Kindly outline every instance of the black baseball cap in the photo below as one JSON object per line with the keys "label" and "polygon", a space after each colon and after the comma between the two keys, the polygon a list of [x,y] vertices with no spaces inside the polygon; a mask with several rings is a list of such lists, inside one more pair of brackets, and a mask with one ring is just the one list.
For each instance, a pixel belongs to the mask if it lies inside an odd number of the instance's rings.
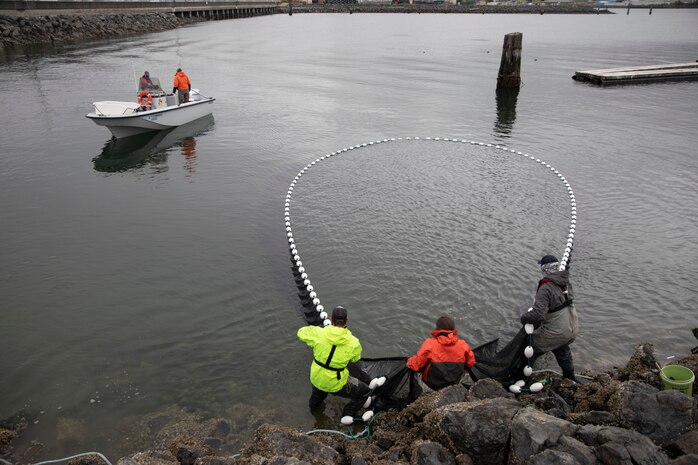
{"label": "black baseball cap", "polygon": [[332,312],[331,321],[337,323],[345,323],[347,320],[347,311],[344,307],[340,306],[338,306],[334,308]]}
{"label": "black baseball cap", "polygon": [[538,264],[543,265],[550,263],[552,263],[559,262],[558,258],[552,255],[544,255],[538,262]]}

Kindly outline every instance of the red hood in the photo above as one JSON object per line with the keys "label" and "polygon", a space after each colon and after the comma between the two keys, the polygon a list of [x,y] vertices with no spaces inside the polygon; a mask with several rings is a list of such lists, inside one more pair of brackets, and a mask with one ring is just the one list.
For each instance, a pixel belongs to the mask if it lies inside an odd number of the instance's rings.
{"label": "red hood", "polygon": [[458,340],[458,330],[448,330],[438,329],[431,332],[432,337],[434,337],[440,344],[445,345],[454,345]]}

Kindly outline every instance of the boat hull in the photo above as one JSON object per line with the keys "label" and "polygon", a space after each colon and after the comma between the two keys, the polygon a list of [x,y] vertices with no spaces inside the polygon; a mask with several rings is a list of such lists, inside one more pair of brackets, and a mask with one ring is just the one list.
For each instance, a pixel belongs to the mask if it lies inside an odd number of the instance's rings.
{"label": "boat hull", "polygon": [[85,115],[98,125],[106,127],[117,139],[147,132],[174,128],[208,115],[212,113],[214,98],[186,102],[176,106],[172,106],[126,115],[103,115],[95,112]]}

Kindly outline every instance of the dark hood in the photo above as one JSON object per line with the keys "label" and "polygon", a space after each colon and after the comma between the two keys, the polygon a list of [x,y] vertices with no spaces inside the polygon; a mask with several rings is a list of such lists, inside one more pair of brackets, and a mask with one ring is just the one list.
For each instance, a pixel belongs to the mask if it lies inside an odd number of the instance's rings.
{"label": "dark hood", "polygon": [[557,285],[561,287],[567,286],[569,282],[569,270],[563,270],[546,275],[543,279],[547,278],[553,281]]}

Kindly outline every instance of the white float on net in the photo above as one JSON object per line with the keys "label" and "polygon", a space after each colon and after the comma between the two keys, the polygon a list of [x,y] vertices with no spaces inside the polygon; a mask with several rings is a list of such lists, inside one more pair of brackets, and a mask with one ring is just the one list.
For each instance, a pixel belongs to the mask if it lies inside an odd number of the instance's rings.
{"label": "white float on net", "polygon": [[532,392],[539,392],[543,389],[544,385],[540,382],[537,382],[530,385],[529,389]]}
{"label": "white float on net", "polygon": [[526,358],[530,358],[533,356],[534,352],[534,351],[533,347],[529,345],[524,350],[524,356],[525,354]]}

